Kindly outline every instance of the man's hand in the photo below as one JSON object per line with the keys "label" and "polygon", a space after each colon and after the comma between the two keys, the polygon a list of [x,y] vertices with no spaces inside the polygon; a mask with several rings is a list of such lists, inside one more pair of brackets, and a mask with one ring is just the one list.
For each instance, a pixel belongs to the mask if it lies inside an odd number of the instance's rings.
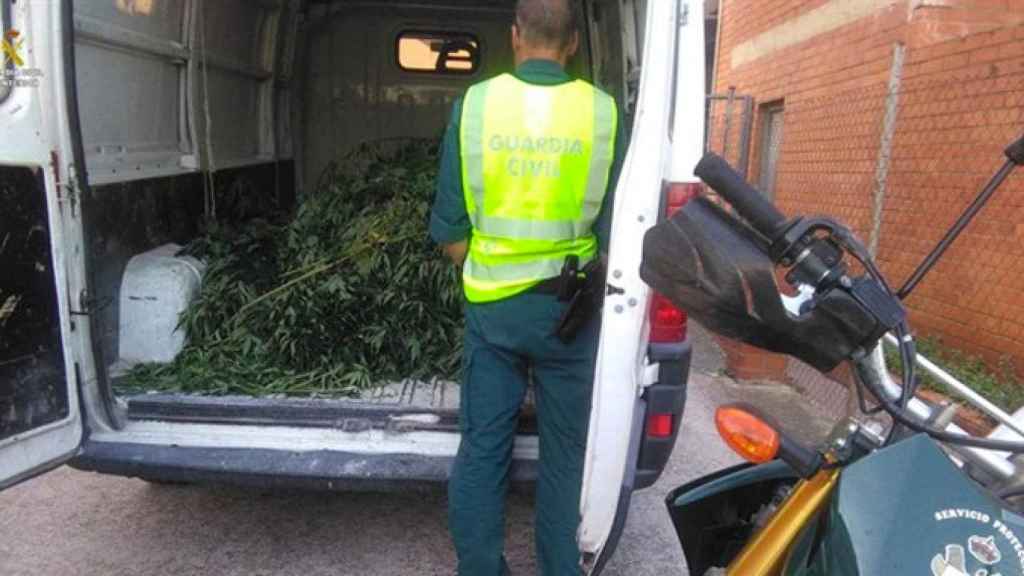
{"label": "man's hand", "polygon": [[444,245],[443,249],[446,254],[457,266],[461,266],[464,262],[466,258],[468,250],[468,242],[464,240],[459,242]]}

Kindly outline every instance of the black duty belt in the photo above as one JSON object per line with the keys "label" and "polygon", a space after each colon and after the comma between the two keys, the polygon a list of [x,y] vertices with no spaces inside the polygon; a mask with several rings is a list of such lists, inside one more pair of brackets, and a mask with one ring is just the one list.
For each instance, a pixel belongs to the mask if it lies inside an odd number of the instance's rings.
{"label": "black duty belt", "polygon": [[533,293],[549,295],[556,295],[560,293],[563,282],[561,277],[554,277],[542,281],[529,289],[529,292]]}

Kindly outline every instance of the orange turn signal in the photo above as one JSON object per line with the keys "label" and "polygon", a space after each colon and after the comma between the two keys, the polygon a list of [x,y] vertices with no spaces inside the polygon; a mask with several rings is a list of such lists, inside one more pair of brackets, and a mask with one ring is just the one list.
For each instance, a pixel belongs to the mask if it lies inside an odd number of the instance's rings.
{"label": "orange turn signal", "polygon": [[776,458],[780,447],[780,435],[776,430],[760,418],[737,406],[722,406],[716,410],[715,421],[719,434],[729,447],[746,460],[755,463],[762,463],[770,461]]}

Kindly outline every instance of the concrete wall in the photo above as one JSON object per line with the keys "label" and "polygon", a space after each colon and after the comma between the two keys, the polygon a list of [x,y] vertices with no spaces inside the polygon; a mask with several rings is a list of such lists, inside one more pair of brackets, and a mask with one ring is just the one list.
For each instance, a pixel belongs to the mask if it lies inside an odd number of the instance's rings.
{"label": "concrete wall", "polygon": [[[1024,130],[1024,0],[722,0],[715,92],[722,93],[735,86],[737,94],[754,96],[755,110],[749,180],[759,181],[761,111],[769,105],[785,105],[785,124],[775,183],[776,201],[786,213],[828,213],[845,221],[867,242],[877,246],[879,262],[892,283],[900,285],[1004,160],[1002,149]],[[951,345],[979,354],[994,362],[1008,356],[1024,369],[1024,174],[1015,175],[908,301],[918,333],[938,336]],[[775,377],[784,362],[739,350],[738,376]],[[711,125],[720,127],[724,120],[718,113]],[[721,143],[712,136],[712,149]]]}

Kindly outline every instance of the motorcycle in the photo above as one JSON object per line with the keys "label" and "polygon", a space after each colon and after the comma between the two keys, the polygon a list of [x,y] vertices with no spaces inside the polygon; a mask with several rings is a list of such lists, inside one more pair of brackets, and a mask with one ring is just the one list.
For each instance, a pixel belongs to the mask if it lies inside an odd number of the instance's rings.
{"label": "motorcycle", "polygon": [[[705,476],[673,491],[665,500],[692,575],[767,576],[867,575],[1024,576],[1024,472],[1017,468],[1024,450],[1024,424],[966,390],[965,394],[1001,423],[1002,432],[984,438],[969,435],[952,422],[953,412],[917,399],[916,351],[903,302],[1024,157],[1024,136],[1006,148],[1007,161],[901,288],[893,290],[866,248],[846,226],[828,217],[785,217],[721,158],[708,153],[694,171],[718,196],[699,195],[669,219],[651,228],[644,238],[641,277],[710,331],[775,352],[791,355],[826,373],[848,362],[863,412],[838,423],[827,442],[818,446],[804,446],[752,405],[721,406],[714,417],[721,436],[747,463]],[[900,354],[901,379],[890,376],[882,349],[882,338],[894,338]]]}

